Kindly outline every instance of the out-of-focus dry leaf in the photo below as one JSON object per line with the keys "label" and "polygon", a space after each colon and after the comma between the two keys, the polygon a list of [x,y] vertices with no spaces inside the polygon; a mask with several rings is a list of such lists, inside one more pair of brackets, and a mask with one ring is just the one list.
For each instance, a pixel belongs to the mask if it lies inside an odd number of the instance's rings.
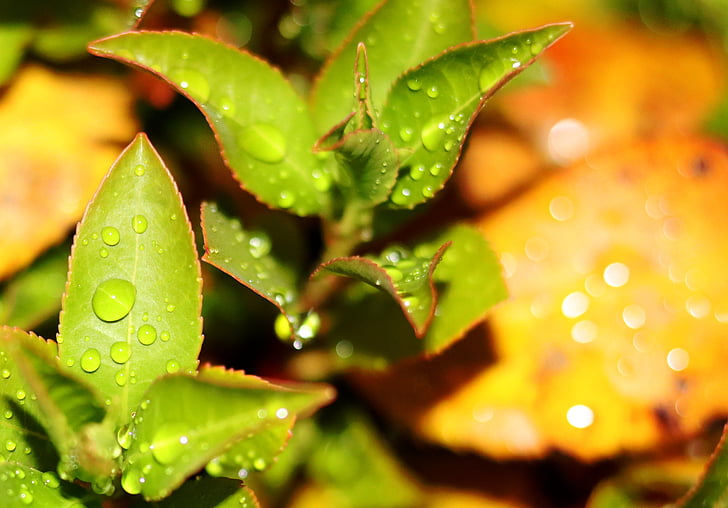
{"label": "out-of-focus dry leaf", "polygon": [[41,252],[66,236],[69,227],[78,220],[101,179],[119,152],[120,144],[126,142],[136,130],[136,123],[132,114],[132,98],[119,81],[108,77],[58,74],[37,66],[29,66],[20,72],[0,100],[0,223],[0,279],[25,266]]}
{"label": "out-of-focus dry leaf", "polygon": [[492,128],[475,132],[455,178],[466,206],[481,210],[523,186],[525,178],[543,172],[555,165],[566,165],[583,159],[592,153],[643,135],[668,135],[697,131],[725,94],[726,78],[725,58],[716,53],[715,45],[687,34],[668,36],[655,34],[631,25],[586,21],[577,23],[572,33],[549,51],[544,60],[549,76],[545,84],[505,89],[495,97],[486,113],[495,112],[518,133],[493,132]]}
{"label": "out-of-focus dry leaf", "polygon": [[728,351],[728,251],[725,191],[728,187],[728,152],[725,146],[705,139],[669,137],[629,145],[552,175],[502,209],[481,219],[480,225],[500,257],[512,299],[494,309],[491,320],[491,352],[483,339],[469,337],[437,358],[408,363],[381,377],[369,376],[359,385],[389,414],[411,426],[422,436],[453,448],[475,450],[491,456],[540,456],[554,447],[589,461],[627,450],[641,450],[697,432],[709,418],[728,412],[728,370],[724,369]]}
{"label": "out-of-focus dry leaf", "polygon": [[673,134],[679,132],[694,132],[724,94],[725,68],[714,48],[701,39],[689,36],[661,36],[633,26],[615,24],[611,26],[597,25],[577,25],[571,34],[552,49],[548,56],[548,66],[553,82],[540,86],[532,86],[502,94],[497,100],[506,118],[525,132],[530,132],[539,146],[546,148],[556,163],[577,159],[580,153],[560,154],[560,145],[568,143],[575,134],[558,123],[573,118],[584,131],[586,144],[581,151],[606,146],[642,135]]}

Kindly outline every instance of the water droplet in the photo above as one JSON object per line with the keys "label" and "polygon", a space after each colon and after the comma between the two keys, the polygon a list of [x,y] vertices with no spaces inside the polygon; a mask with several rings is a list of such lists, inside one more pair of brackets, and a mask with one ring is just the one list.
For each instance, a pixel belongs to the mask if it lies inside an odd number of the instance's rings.
{"label": "water droplet", "polygon": [[175,309],[176,308],[175,305],[171,304],[168,304],[166,307],[166,311],[169,312],[173,312]]}
{"label": "water droplet", "polygon": [[145,167],[142,165],[137,165],[134,169],[134,171],[135,175],[139,176],[143,176],[145,173]]}
{"label": "water droplet", "polygon": [[593,424],[594,420],[594,411],[589,407],[583,404],[579,404],[570,407],[567,411],[566,416],[567,422],[572,426],[579,429],[587,428]]}
{"label": "water droplet", "polygon": [[407,142],[411,140],[413,136],[413,129],[409,127],[404,127],[400,129],[399,134],[402,141]]}
{"label": "water droplet", "polygon": [[438,97],[439,95],[439,90],[437,86],[431,86],[427,91],[426,93],[428,97],[434,99]]}
{"label": "water droplet", "polygon": [[137,331],[137,338],[140,343],[144,345],[150,345],[154,343],[157,337],[157,333],[155,328],[151,325],[147,324],[143,324]]}
{"label": "water droplet", "polygon": [[92,298],[92,307],[97,317],[103,321],[110,322],[118,321],[128,315],[134,305],[136,296],[136,287],[130,282],[123,279],[108,279],[100,284],[96,289]]}
{"label": "water droplet", "polygon": [[408,309],[412,309],[416,308],[419,304],[420,302],[418,298],[414,296],[403,297],[402,299],[404,306]]}
{"label": "water droplet", "polygon": [[11,377],[11,373],[8,369],[4,369],[0,372],[0,376],[4,379],[8,379]]}
{"label": "water droplet", "polygon": [[437,176],[441,173],[443,169],[443,165],[441,163],[437,163],[430,167],[429,172],[432,176]]}
{"label": "water droplet", "polygon": [[541,44],[536,42],[533,42],[530,46],[530,51],[533,56],[537,55],[543,51],[545,47]]}
{"label": "water droplet", "polygon": [[287,418],[289,414],[288,410],[285,408],[279,408],[275,413],[277,418],[282,420],[283,419]]}
{"label": "water droplet", "polygon": [[178,372],[180,369],[180,365],[178,361],[174,360],[168,360],[165,367],[167,372],[171,374]]}
{"label": "water droplet", "polygon": [[12,410],[9,410],[9,409],[5,411],[3,416],[7,419],[12,419],[13,415],[13,414]]}
{"label": "water droplet", "polygon": [[[124,449],[129,449],[132,443],[133,438],[133,434],[130,425],[123,425],[118,429],[116,437],[117,437],[117,443]],[[134,413],[132,417],[136,416]]]}
{"label": "water droplet", "polygon": [[412,91],[418,91],[421,89],[422,85],[420,81],[418,79],[414,78],[410,78],[409,80],[408,78],[407,84],[408,88]]}
{"label": "water droplet", "polygon": [[16,450],[17,445],[14,441],[10,440],[7,440],[5,444],[5,448],[8,452],[12,452]]}
{"label": "water droplet", "polygon": [[25,399],[27,395],[25,391],[21,389],[20,389],[16,391],[16,398],[20,401],[26,400]]}
{"label": "water droplet", "polygon": [[499,81],[503,78],[503,70],[500,63],[495,63],[486,66],[480,71],[478,84],[480,91],[484,94],[488,92],[497,85]]}
{"label": "water droplet", "polygon": [[141,471],[135,468],[127,468],[123,473],[121,481],[121,485],[124,490],[125,491],[130,494],[135,495],[140,493],[142,489],[142,479],[143,479]]}
{"label": "water droplet", "polygon": [[331,176],[328,172],[317,169],[314,169],[312,172],[313,184],[316,189],[322,192],[326,192],[330,189],[332,184],[332,180]]}
{"label": "water droplet", "polygon": [[148,224],[147,218],[143,215],[135,215],[132,219],[132,227],[135,232],[139,234],[143,233],[147,230]]}
{"label": "water droplet", "polygon": [[434,189],[432,186],[426,186],[422,189],[422,193],[423,197],[427,198],[431,198],[435,195]]}
{"label": "water droplet", "polygon": [[114,377],[115,381],[118,386],[125,386],[127,382],[127,374],[126,370],[121,370],[116,373]]}
{"label": "water droplet", "polygon": [[425,173],[426,173],[426,169],[424,165],[420,164],[419,165],[413,166],[410,168],[409,175],[412,179],[416,181],[420,180]]}
{"label": "water droplet", "polygon": [[277,204],[282,208],[290,208],[295,202],[295,197],[293,193],[289,191],[284,190],[279,193]]}
{"label": "water droplet", "polygon": [[194,99],[201,102],[205,102],[209,99],[210,91],[210,85],[208,79],[200,72],[193,69],[180,69],[172,69],[169,73],[169,77],[175,82]]}
{"label": "water droplet", "polygon": [[101,248],[99,252],[101,258],[107,258],[109,254],[109,251],[105,248]]}
{"label": "water droplet", "polygon": [[235,104],[231,98],[227,97],[222,97],[219,102],[219,107],[223,115],[227,117],[234,117],[236,109],[235,108]]}
{"label": "water droplet", "polygon": [[391,198],[392,202],[399,205],[403,205],[407,203],[411,194],[411,190],[407,188],[404,188],[392,194]]}
{"label": "water droplet", "polygon": [[120,240],[120,234],[117,228],[110,226],[105,226],[101,231],[101,237],[103,241],[106,245],[113,246],[117,245]]}
{"label": "water droplet", "polygon": [[314,311],[310,311],[304,319],[302,324],[298,327],[297,331],[297,335],[303,339],[310,339],[314,337],[318,332],[320,328],[321,322],[320,317],[318,313]]}
{"label": "water droplet", "polygon": [[249,249],[250,253],[254,258],[258,259],[266,255],[270,252],[272,246],[270,240],[267,235],[255,235],[250,237],[249,242]]}
{"label": "water droplet", "polygon": [[41,481],[44,486],[54,489],[60,487],[60,481],[58,477],[55,473],[51,472],[43,472],[41,476]]}
{"label": "water droplet", "polygon": [[31,493],[26,490],[24,490],[19,493],[19,498],[22,504],[27,505],[29,505],[33,503],[34,499]]}
{"label": "water droplet", "polygon": [[161,425],[156,432],[149,447],[153,456],[160,464],[165,465],[173,463],[176,460],[184,453],[189,442],[189,439],[187,435],[189,430],[188,426],[180,423],[170,422]]}
{"label": "water droplet", "polygon": [[131,355],[131,349],[130,344],[124,341],[119,341],[111,345],[110,351],[110,355],[113,361],[119,364],[126,363],[129,359]]}
{"label": "water droplet", "polygon": [[429,151],[436,151],[441,147],[445,134],[446,123],[441,119],[433,118],[424,125],[421,134],[421,140],[425,148]]}
{"label": "water droplet", "polygon": [[165,331],[160,334],[160,338],[163,342],[167,342],[170,338],[170,333]]}
{"label": "water droplet", "polygon": [[81,357],[80,362],[81,368],[86,372],[91,373],[96,371],[100,367],[101,361],[101,357],[100,352],[94,348],[90,348],[85,351]]}
{"label": "water droplet", "polygon": [[253,467],[258,471],[263,471],[267,466],[266,460],[261,457],[257,457],[253,462]]}
{"label": "water droplet", "polygon": [[282,161],[286,155],[287,145],[285,136],[277,127],[267,124],[255,124],[242,130],[239,137],[240,144],[244,151],[259,161],[267,163],[276,163]]}

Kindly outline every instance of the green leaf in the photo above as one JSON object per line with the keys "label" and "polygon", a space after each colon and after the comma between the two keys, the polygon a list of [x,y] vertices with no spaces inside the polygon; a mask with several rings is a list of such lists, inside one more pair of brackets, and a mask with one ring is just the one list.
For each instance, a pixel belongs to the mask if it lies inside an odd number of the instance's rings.
{"label": "green leaf", "polygon": [[307,462],[308,469],[314,482],[335,493],[334,499],[346,500],[345,506],[353,508],[393,508],[409,506],[424,506],[423,490],[407,473],[377,435],[372,425],[363,414],[351,410],[322,423],[320,432],[321,440],[313,449],[310,457]]}
{"label": "green leaf", "polygon": [[3,493],[2,498],[2,508],[54,507],[52,508],[101,508],[101,503],[97,497],[80,487],[60,480],[53,472],[43,472],[24,465],[12,462],[0,462],[0,489]]}
{"label": "green leaf", "polygon": [[142,494],[149,499],[161,499],[210,461],[224,453],[238,441],[255,439],[255,435],[294,417],[301,412],[309,412],[332,398],[330,389],[318,386],[295,388],[286,388],[268,383],[259,378],[236,372],[208,368],[201,370],[197,377],[174,375],[160,379],[152,385],[136,412],[133,426],[128,431],[131,441],[123,466],[122,487],[131,494]]}
{"label": "green leaf", "polygon": [[390,91],[381,113],[381,129],[388,133],[401,153],[400,164],[402,171],[390,198],[391,203],[396,207],[410,208],[429,199],[444,185],[459,157],[467,130],[487,99],[508,81],[534,62],[537,57],[571,28],[570,22],[515,33],[495,40],[470,43],[450,49],[400,76]]}
{"label": "green leaf", "polygon": [[371,96],[375,103],[381,103],[394,80],[408,69],[452,46],[470,40],[474,37],[472,29],[472,12],[469,0],[388,0],[377,7],[357,26],[344,44],[331,56],[318,78],[311,97],[312,109],[316,116],[316,124],[320,133],[325,132],[338,123],[355,109],[355,101],[349,85],[358,45],[363,42],[366,46],[369,63]]}
{"label": "green leaf", "polygon": [[19,366],[19,373],[24,378],[46,421],[46,429],[61,457],[60,463],[57,468],[63,479],[70,481],[77,478],[94,484],[98,491],[113,491],[111,477],[116,466],[114,460],[120,450],[114,438],[110,423],[102,423],[106,414],[105,408],[91,389],[61,371],[56,364],[56,348],[54,342],[51,346],[41,341],[18,341],[11,338],[7,342],[7,353],[12,363]]}
{"label": "green leaf", "polygon": [[200,269],[189,223],[177,189],[167,169],[145,136],[140,134],[117,160],[89,205],[76,233],[70,264],[69,280],[63,302],[58,339],[61,365],[93,384],[112,404],[118,405],[120,421],[125,421],[153,380],[170,372],[195,372],[201,342],[201,284]]}
{"label": "green leaf", "polygon": [[260,508],[256,497],[250,489],[241,485],[240,481],[235,481],[224,478],[215,478],[207,476],[199,476],[186,482],[168,497],[159,501],[140,504],[135,506],[143,507],[166,508]]}
{"label": "green leaf", "polygon": [[697,483],[685,496],[675,503],[674,508],[702,508],[706,507],[717,508],[724,508],[728,506],[728,425],[725,425],[720,440],[704,470],[702,478]]}
{"label": "green leaf", "polygon": [[207,464],[206,471],[213,476],[244,480],[251,472],[262,472],[272,466],[276,458],[285,447],[290,437],[293,421],[288,419],[278,423],[274,423],[249,438],[244,438],[236,443],[233,447],[220,456],[215,458]]}
{"label": "green leaf", "polygon": [[337,143],[329,148],[335,152],[340,165],[340,169],[345,175],[345,185],[351,189],[348,195],[347,205],[352,206],[351,200],[356,202],[356,206],[369,208],[386,201],[397,178],[397,155],[394,145],[387,135],[374,128],[366,130],[356,130],[346,135]]}
{"label": "green leaf", "polygon": [[37,397],[26,380],[21,374],[19,365],[11,359],[9,349],[16,343],[21,346],[31,344],[47,350],[45,356],[49,361],[56,356],[56,345],[20,330],[0,326],[0,464],[5,460],[46,471],[55,469],[59,459],[58,455],[45,429],[49,427],[49,422],[39,406]]}
{"label": "green leaf", "polygon": [[145,68],[163,77],[188,97],[201,109],[220,142],[225,160],[243,187],[269,206],[288,210],[299,215],[328,214],[330,190],[332,179],[325,164],[310,151],[316,140],[313,124],[305,103],[279,71],[260,59],[247,53],[201,36],[174,32],[139,32],[123,34],[95,42],[90,46],[91,52]]}
{"label": "green leaf", "polygon": [[0,323],[25,329],[30,329],[57,313],[60,308],[62,294],[64,290],[68,267],[67,254],[66,249],[52,251],[27,269],[21,272],[8,283],[0,298]]}
{"label": "green leaf", "polygon": [[33,33],[31,26],[23,24],[4,24],[0,26],[0,45],[3,49],[0,53],[0,85],[4,85],[13,75],[21,60],[26,47],[31,41]]}
{"label": "green leaf", "polygon": [[263,231],[246,232],[238,220],[229,218],[219,211],[215,204],[203,203],[201,211],[201,217],[205,246],[205,253],[202,259],[231,276],[250,289],[275,305],[285,315],[285,320],[293,325],[285,331],[293,340],[297,340],[297,323],[299,319],[296,312],[298,301],[298,292],[297,275],[289,266],[272,253],[273,248],[270,237]]}
{"label": "green leaf", "polygon": [[486,241],[476,229],[463,225],[455,225],[416,245],[413,250],[415,255],[424,255],[432,252],[445,242],[452,242],[442,258],[433,276],[438,292],[437,306],[430,326],[422,340],[418,340],[398,314],[386,297],[379,292],[365,291],[352,287],[341,302],[330,334],[334,351],[344,365],[359,365],[371,368],[381,368],[407,357],[424,354],[436,354],[460,338],[474,325],[485,317],[489,309],[506,296],[506,290],[500,274],[500,264]]}
{"label": "green leaf", "polygon": [[395,299],[410,322],[418,337],[422,337],[430,324],[435,310],[436,294],[433,282],[433,273],[450,243],[445,243],[433,252],[430,248],[422,249],[413,254],[403,247],[390,247],[376,259],[357,257],[337,258],[322,264],[319,268],[341,275],[355,278],[385,292]]}
{"label": "green leaf", "polygon": [[453,342],[461,337],[474,325],[484,319],[487,313],[493,306],[507,297],[507,290],[501,276],[500,262],[481,233],[472,227],[465,225],[453,225],[425,244],[432,248],[446,241],[453,242],[434,275],[434,279],[440,289],[436,315],[425,339],[427,353],[433,354],[441,351]]}

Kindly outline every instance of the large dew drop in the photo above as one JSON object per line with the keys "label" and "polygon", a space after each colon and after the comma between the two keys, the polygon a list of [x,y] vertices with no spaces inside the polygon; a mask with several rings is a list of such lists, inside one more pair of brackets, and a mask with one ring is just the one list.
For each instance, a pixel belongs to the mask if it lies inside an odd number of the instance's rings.
{"label": "large dew drop", "polygon": [[101,233],[101,237],[103,241],[106,245],[113,246],[118,244],[120,240],[120,234],[117,228],[111,226],[107,226],[102,229]]}
{"label": "large dew drop", "polygon": [[180,423],[172,422],[163,424],[159,427],[154,436],[150,448],[153,456],[160,464],[165,465],[170,464],[176,460],[184,453],[189,440],[187,434],[189,430],[188,426]]}
{"label": "large dew drop", "polygon": [[154,343],[157,337],[157,333],[155,328],[151,325],[145,324],[140,326],[137,332],[137,338],[141,344],[146,345],[150,345]]}
{"label": "large dew drop", "polygon": [[118,321],[128,315],[134,305],[136,296],[136,288],[132,283],[126,280],[113,278],[115,279],[109,279],[99,284],[92,298],[92,308],[97,317],[103,321],[110,322]]}
{"label": "large dew drop", "polygon": [[421,140],[424,146],[427,150],[432,152],[435,151],[441,147],[445,135],[446,123],[441,119],[434,118],[425,124],[422,129],[421,136]]}
{"label": "large dew drop", "polygon": [[97,349],[93,348],[89,348],[82,355],[80,363],[81,367],[85,372],[90,373],[95,372],[100,367],[101,361],[101,357],[100,353]]}
{"label": "large dew drop", "polygon": [[240,144],[244,151],[259,161],[267,163],[276,163],[282,161],[286,155],[287,147],[285,136],[277,127],[267,124],[255,124],[242,130],[239,137]]}

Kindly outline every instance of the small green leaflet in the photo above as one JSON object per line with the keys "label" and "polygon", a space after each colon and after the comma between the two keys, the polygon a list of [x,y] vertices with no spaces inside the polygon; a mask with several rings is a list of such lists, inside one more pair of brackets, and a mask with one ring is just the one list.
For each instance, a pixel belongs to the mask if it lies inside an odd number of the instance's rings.
{"label": "small green leaflet", "polygon": [[376,258],[356,257],[336,258],[321,265],[317,270],[326,270],[336,274],[355,278],[387,293],[397,301],[418,337],[423,337],[434,315],[436,300],[436,294],[433,281],[433,273],[450,243],[445,243],[434,252],[430,249],[421,249],[413,253],[403,247],[391,247]]}
{"label": "small green leaflet", "polygon": [[474,37],[472,8],[469,0],[387,0],[375,7],[353,31],[342,45],[328,60],[317,78],[311,97],[312,110],[315,115],[318,132],[324,133],[339,123],[355,109],[356,98],[351,94],[350,81],[359,43],[366,44],[371,81],[369,87],[374,104],[381,104],[389,89],[397,77],[408,69],[452,46],[468,41]]}
{"label": "small green leaflet", "polygon": [[436,57],[408,71],[398,78],[391,89],[382,110],[380,125],[383,131],[388,134],[400,152],[400,176],[390,196],[390,202],[394,207],[411,208],[433,197],[449,177],[459,157],[469,127],[487,99],[508,81],[534,62],[542,52],[571,29],[570,22],[515,33],[492,41],[475,42],[448,49]]}

